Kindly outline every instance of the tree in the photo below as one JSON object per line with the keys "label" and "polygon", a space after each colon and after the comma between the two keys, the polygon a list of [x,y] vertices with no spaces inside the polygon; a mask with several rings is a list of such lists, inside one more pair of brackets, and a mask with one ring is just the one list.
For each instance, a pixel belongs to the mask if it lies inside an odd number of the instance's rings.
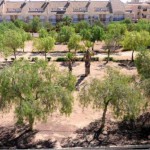
{"label": "tree", "polygon": [[68,43],[68,47],[69,51],[71,50],[75,50],[75,54],[76,52],[76,51],[80,49],[81,45],[80,47],[81,39],[82,39],[80,35],[76,34],[73,34],[70,38]]}
{"label": "tree", "polygon": [[98,26],[93,26],[91,32],[92,35],[91,40],[93,43],[92,51],[93,49],[94,51],[94,45],[96,41],[102,41],[104,38],[104,32],[103,28],[102,28]]}
{"label": "tree", "polygon": [[70,26],[72,22],[72,18],[68,17],[70,16],[65,16],[62,21],[65,26]]}
{"label": "tree", "polygon": [[109,34],[113,37],[114,41],[114,51],[118,45],[119,46],[121,41],[125,34],[127,30],[127,28],[125,24],[117,23],[112,23],[108,25],[107,29]]}
{"label": "tree", "polygon": [[22,44],[23,51],[24,53],[25,41],[29,40],[27,39],[30,39],[31,34],[30,36],[30,34],[25,32],[26,31],[21,31],[22,38],[23,44],[22,42],[23,46]]}
{"label": "tree", "polygon": [[91,59],[92,51],[91,53],[90,49],[93,45],[93,43],[89,41],[85,41],[85,51],[86,49],[84,57],[85,63],[85,76],[88,76],[90,73]]}
{"label": "tree", "polygon": [[150,103],[150,99],[149,101],[150,95],[150,73],[149,75],[150,69],[150,52],[148,50],[144,50],[140,52],[137,56],[135,62],[137,69],[138,72],[141,78],[140,81],[140,85],[143,90],[143,92],[147,98],[147,102],[146,105],[147,107]]}
{"label": "tree", "polygon": [[114,114],[118,117],[129,119],[134,119],[140,113],[142,109],[144,104],[144,100],[140,90],[132,81],[129,77],[124,75],[113,69],[109,68],[107,71],[108,74],[104,80],[94,79],[89,83],[85,84],[84,86],[81,90],[79,98],[80,98],[80,102],[84,108],[92,105],[94,109],[103,109],[103,111],[100,128],[95,132],[94,138],[98,140],[99,135],[103,132],[105,125],[106,118],[108,107],[112,107]]}
{"label": "tree", "polygon": [[16,53],[17,49],[22,47],[24,43],[21,33],[16,31],[17,30],[7,30],[9,31],[5,31],[4,35],[3,40],[4,49],[8,49],[11,53],[13,51],[15,59],[16,59]]}
{"label": "tree", "polygon": [[91,52],[90,48],[93,47],[93,42],[91,42],[92,35],[91,34],[91,30],[87,29],[89,30],[83,29],[80,31],[80,35],[82,36],[82,40],[84,44],[84,45],[81,46],[85,52],[84,56],[85,64],[85,76],[88,76],[90,73],[91,57],[91,54],[92,56],[93,52]]}
{"label": "tree", "polygon": [[140,52],[137,56],[135,62],[137,69],[138,73],[141,75],[142,79],[145,79],[150,78],[150,73],[149,75],[150,69],[150,54],[148,50],[144,50]]}
{"label": "tree", "polygon": [[110,52],[115,49],[114,48],[115,43],[113,35],[109,33],[108,32],[105,36],[105,41],[104,39],[105,43],[105,49],[107,50],[107,54],[106,65],[109,61],[110,57]]}
{"label": "tree", "polygon": [[71,36],[75,33],[75,29],[72,27],[67,26],[63,26],[60,31],[58,37],[58,41],[62,43],[68,43],[69,40]]}
{"label": "tree", "polygon": [[131,31],[133,32],[128,32],[126,33],[122,43],[124,48],[127,49],[133,50],[132,51],[132,55],[131,62],[135,61],[134,60],[134,51],[137,51],[141,49],[141,47],[147,47],[149,43],[150,39],[150,34],[148,32],[144,31],[139,32],[135,31]]}
{"label": "tree", "polygon": [[41,28],[39,31],[39,36],[40,38],[44,38],[48,36],[48,33],[46,29],[45,28]]}
{"label": "tree", "polygon": [[77,33],[81,33],[79,32],[83,29],[89,29],[90,28],[90,24],[86,21],[80,21],[76,24],[75,25],[75,29]]}
{"label": "tree", "polygon": [[72,71],[72,66],[74,57],[75,57],[73,53],[69,52],[66,54],[66,56],[68,63],[68,69],[71,74]]}
{"label": "tree", "polygon": [[75,77],[68,73],[59,71],[53,64],[49,66],[47,62],[43,61],[38,61],[34,63],[30,63],[29,61],[16,61],[9,67],[7,67],[0,71],[0,96],[1,94],[0,105],[1,109],[5,110],[5,108],[10,109],[10,107],[15,106],[15,113],[19,124],[23,123],[28,121],[31,130],[33,129],[33,125],[35,120],[46,120],[47,116],[55,111],[59,110],[63,114],[69,115],[72,110],[73,99],[72,92],[74,90],[76,81]]}
{"label": "tree", "polygon": [[48,37],[40,38],[35,40],[34,43],[34,47],[35,45],[36,49],[44,51],[45,55],[45,61],[46,59],[46,54],[54,48],[55,40],[51,37],[50,36]]}
{"label": "tree", "polygon": [[35,17],[32,19],[33,20],[29,22],[29,23],[31,27],[31,32],[34,33],[34,32],[37,33],[41,26],[41,25],[39,17]]}
{"label": "tree", "polygon": [[[81,47],[80,42],[81,44],[81,36],[76,34],[73,34],[70,38],[68,44],[69,53],[67,53],[66,57],[68,61],[68,67],[70,72],[72,72],[72,68],[73,60],[76,54],[77,50],[79,50]],[[71,50],[74,50],[74,52],[71,52]]]}

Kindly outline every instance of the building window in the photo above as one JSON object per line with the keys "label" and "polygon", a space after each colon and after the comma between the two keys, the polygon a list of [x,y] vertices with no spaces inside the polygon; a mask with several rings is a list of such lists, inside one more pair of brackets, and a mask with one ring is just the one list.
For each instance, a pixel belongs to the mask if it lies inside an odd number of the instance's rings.
{"label": "building window", "polygon": [[98,7],[94,9],[96,13],[97,12],[107,12],[108,10],[108,8],[107,7],[101,8]]}
{"label": "building window", "polygon": [[88,8],[84,7],[80,8],[74,8],[73,11],[76,12],[87,12],[88,10]]}
{"label": "building window", "polygon": [[52,10],[50,11],[55,12],[61,12],[66,11],[66,7],[60,7],[56,8],[52,8]]}

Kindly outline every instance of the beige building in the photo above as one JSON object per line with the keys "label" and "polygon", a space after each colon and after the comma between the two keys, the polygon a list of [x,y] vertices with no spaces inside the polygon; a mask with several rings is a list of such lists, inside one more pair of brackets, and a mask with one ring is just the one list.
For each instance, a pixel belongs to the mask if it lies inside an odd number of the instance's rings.
{"label": "beige building", "polygon": [[41,21],[50,21],[53,25],[62,20],[62,18],[66,16],[70,16],[72,19],[74,23],[75,23],[81,20],[85,20],[91,23],[97,20],[99,20],[105,23],[107,23],[114,20],[115,21],[119,21],[124,19],[125,15],[125,8],[124,3],[123,3],[119,0],[104,0],[94,1],[90,0],[84,1],[80,1],[76,0],[76,1],[71,0],[65,1],[36,1],[11,1],[1,0],[0,3],[0,21],[6,20],[7,21],[18,19],[23,20],[27,22],[31,20],[36,16],[38,16],[39,17]]}
{"label": "beige building", "polygon": [[136,20],[143,19],[150,19],[150,2],[130,2],[132,3],[127,3],[125,6],[125,18],[129,18],[136,21]]}

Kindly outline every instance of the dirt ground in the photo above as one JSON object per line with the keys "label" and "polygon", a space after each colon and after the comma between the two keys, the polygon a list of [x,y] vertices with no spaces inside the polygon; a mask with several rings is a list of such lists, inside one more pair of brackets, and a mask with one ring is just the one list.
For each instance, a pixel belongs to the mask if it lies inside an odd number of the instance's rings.
{"label": "dirt ground", "polygon": [[[74,93],[75,97],[73,111],[70,116],[63,116],[61,115],[57,112],[48,117],[46,122],[36,121],[34,125],[34,129],[38,130],[38,131],[34,136],[32,140],[36,142],[40,140],[47,140],[49,139],[53,141],[59,141],[55,143],[59,148],[59,143],[60,143],[62,139],[69,137],[76,137],[77,135],[76,131],[87,126],[92,122],[100,118],[102,114],[101,110],[98,111],[94,110],[90,107],[83,110],[79,103],[76,96],[78,93],[77,91]],[[132,76],[132,75],[136,76],[137,75],[137,71],[135,67],[130,68],[124,67],[119,66],[119,63],[111,62],[110,62],[106,65],[105,66],[103,61],[98,61],[100,62],[92,62],[91,65],[91,73],[85,80],[80,83],[80,85],[87,80],[88,80],[95,77],[101,79],[106,75],[106,69],[108,66],[116,68],[118,68],[121,72]],[[8,128],[14,126],[16,119],[14,115],[14,110],[13,107],[10,111],[4,114],[0,111],[0,127],[4,127]],[[84,62],[76,62],[74,65],[73,70],[73,74],[79,79],[84,73]],[[33,49],[31,40],[30,42],[26,43],[25,50],[26,53],[20,55],[19,57],[27,57],[31,55],[32,55],[31,50]],[[131,55],[131,52],[121,52],[117,54],[113,54],[114,57],[117,57],[125,59],[130,59]],[[67,50],[67,47],[63,45],[58,45],[55,47],[55,51],[62,51]],[[111,112],[111,110],[109,110],[107,114],[107,118],[111,121],[116,121],[113,116]],[[54,62],[61,70],[67,70],[67,66],[66,68],[62,63]],[[95,46],[95,50],[102,49],[102,44],[98,43]],[[98,54],[98,58],[99,56],[101,58],[106,56],[105,54]],[[0,61],[3,61],[4,58],[1,57]],[[38,55],[37,53],[38,57],[42,57],[44,56]]]}

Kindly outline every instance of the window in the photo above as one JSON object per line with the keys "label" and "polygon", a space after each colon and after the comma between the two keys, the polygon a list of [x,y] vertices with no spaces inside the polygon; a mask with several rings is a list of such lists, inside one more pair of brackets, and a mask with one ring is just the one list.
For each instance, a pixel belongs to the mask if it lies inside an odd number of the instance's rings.
{"label": "window", "polygon": [[95,7],[95,12],[107,12],[108,10],[108,8],[106,7],[101,8],[97,7],[96,9]]}
{"label": "window", "polygon": [[73,11],[76,12],[87,12],[89,10],[85,7],[81,7],[83,8],[74,8]]}

